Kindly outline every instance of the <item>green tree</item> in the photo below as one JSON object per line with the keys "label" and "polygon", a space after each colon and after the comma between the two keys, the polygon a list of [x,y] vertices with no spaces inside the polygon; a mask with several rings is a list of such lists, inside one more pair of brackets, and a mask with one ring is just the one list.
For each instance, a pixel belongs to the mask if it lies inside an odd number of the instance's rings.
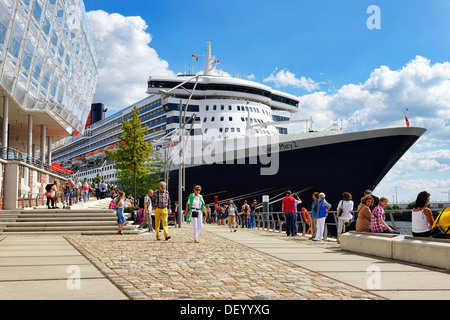
{"label": "green tree", "polygon": [[139,116],[139,110],[134,106],[131,117],[122,123],[121,128],[122,132],[119,137],[119,142],[116,146],[117,151],[113,152],[104,151],[108,157],[116,162],[114,167],[117,171],[118,178],[118,182],[121,186],[121,189],[126,193],[134,195],[134,205],[136,205],[137,195],[146,193],[145,188],[148,188],[148,182],[151,170],[150,158],[153,152],[152,144],[144,140],[145,134],[148,128],[143,128]]}

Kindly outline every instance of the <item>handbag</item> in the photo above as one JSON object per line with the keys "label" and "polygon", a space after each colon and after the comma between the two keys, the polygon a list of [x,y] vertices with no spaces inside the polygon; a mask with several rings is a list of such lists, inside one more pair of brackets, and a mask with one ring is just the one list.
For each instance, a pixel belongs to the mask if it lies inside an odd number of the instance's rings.
{"label": "handbag", "polygon": [[435,238],[446,238],[447,236],[447,234],[450,228],[450,225],[447,229],[447,231],[445,231],[442,227],[438,225],[438,223],[441,217],[442,213],[438,216],[438,217],[436,221],[435,226],[432,228],[430,232],[432,237]]}

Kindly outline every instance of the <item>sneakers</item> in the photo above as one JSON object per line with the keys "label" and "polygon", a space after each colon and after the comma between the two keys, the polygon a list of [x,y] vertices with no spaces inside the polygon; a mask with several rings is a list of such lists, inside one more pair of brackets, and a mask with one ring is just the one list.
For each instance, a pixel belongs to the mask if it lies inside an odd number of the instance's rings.
{"label": "sneakers", "polygon": [[199,243],[199,241],[198,240],[194,240],[194,243]]}
{"label": "sneakers", "polygon": [[164,238],[166,239],[164,240],[169,241],[167,240],[171,239],[171,236],[168,236]]}

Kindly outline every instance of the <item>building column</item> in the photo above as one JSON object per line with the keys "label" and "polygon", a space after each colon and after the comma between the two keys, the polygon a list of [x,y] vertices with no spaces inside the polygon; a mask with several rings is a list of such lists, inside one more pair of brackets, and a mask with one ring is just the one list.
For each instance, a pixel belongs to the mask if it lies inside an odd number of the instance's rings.
{"label": "building column", "polygon": [[32,163],[31,159],[33,156],[33,136],[32,132],[33,128],[33,117],[32,115],[28,115],[28,128],[27,147],[27,152],[29,159],[28,163]]}
{"label": "building column", "polygon": [[41,125],[41,140],[40,157],[41,163],[42,168],[44,168],[45,160],[46,142],[46,127],[45,125]]}
{"label": "building column", "polygon": [[49,136],[47,138],[47,162],[50,167],[52,164],[52,146],[51,148],[52,142],[52,138],[53,137]]}
{"label": "building column", "polygon": [[9,144],[8,143],[9,131],[8,133],[9,121],[9,100],[7,96],[3,96],[3,126],[2,137],[3,159],[7,159],[7,152]]}

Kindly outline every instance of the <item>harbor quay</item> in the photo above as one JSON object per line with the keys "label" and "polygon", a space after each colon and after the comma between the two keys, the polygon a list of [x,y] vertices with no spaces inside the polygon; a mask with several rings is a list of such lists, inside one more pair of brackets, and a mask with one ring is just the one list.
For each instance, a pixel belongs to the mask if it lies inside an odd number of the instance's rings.
{"label": "harbor quay", "polygon": [[[428,300],[450,300],[450,273],[446,270],[422,266],[343,250],[333,238],[319,242],[309,241],[309,236],[288,237],[283,233],[257,229],[238,228],[238,232],[230,232],[227,226],[205,223],[201,231],[198,244],[193,242],[192,224],[183,224],[181,228],[169,227],[170,241],[157,241],[153,233],[114,235],[12,235],[0,234],[0,300],[95,300],[152,301],[165,307],[168,300],[173,303],[168,311],[174,315],[192,315],[200,310],[195,307],[216,305],[216,316],[220,305],[223,316],[225,305],[231,308],[237,304],[251,304],[272,313],[281,308],[285,311],[297,310],[294,301],[343,301]],[[106,200],[92,201],[98,209],[98,202],[108,204]],[[234,312],[239,310],[230,309],[226,312]]]}

